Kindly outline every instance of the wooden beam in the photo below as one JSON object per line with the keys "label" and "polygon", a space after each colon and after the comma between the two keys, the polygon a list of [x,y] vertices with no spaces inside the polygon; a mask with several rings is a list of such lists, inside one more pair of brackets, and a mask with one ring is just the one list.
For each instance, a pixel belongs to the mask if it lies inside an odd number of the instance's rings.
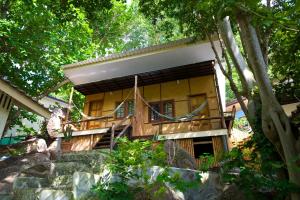
{"label": "wooden beam", "polygon": [[191,132],[177,133],[164,135],[160,135],[158,136],[158,140],[178,139],[183,139],[194,138],[201,137],[218,136],[227,135],[227,129],[218,129],[216,130],[203,131]]}
{"label": "wooden beam", "polygon": [[188,122],[197,121],[203,121],[217,119],[222,119],[222,118],[221,116],[217,116],[215,117],[209,117],[196,119],[181,121],[167,121],[152,123],[152,125],[158,125],[165,124],[180,123]]}
{"label": "wooden beam", "polygon": [[23,92],[12,86],[7,82],[3,80],[0,79],[0,90],[7,94],[14,99],[14,104],[18,106],[22,107],[28,110],[29,111],[33,112],[46,118],[50,118],[51,113],[50,112],[50,111],[41,105],[36,101],[30,97],[28,96]]}
{"label": "wooden beam", "polygon": [[71,90],[69,98],[67,111],[66,116],[65,122],[68,122],[69,120],[69,116],[71,108],[72,98],[73,100],[74,87],[72,87]]}

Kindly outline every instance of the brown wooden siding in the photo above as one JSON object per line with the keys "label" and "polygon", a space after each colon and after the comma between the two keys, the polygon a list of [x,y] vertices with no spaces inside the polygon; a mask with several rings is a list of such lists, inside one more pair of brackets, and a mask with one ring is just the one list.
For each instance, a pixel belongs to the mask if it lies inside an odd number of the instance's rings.
{"label": "brown wooden siding", "polygon": [[[147,102],[154,102],[168,100],[172,99],[174,102],[174,116],[181,116],[190,112],[191,105],[190,100],[190,95],[197,95],[201,94],[205,95],[208,101],[207,114],[210,117],[220,116],[216,90],[214,80],[214,75],[209,75],[198,77],[156,84],[139,87],[141,94]],[[194,122],[190,123],[186,122],[179,123],[158,125],[153,123],[149,123],[149,111],[148,107],[144,105],[143,110],[144,131],[138,136],[144,136],[158,134],[167,134],[191,131],[200,131],[204,130],[217,129],[221,128],[221,120],[219,119]],[[116,107],[116,102],[121,102],[127,97],[129,99],[133,99],[133,91],[129,96],[128,94],[133,89],[125,89],[116,91],[100,93],[86,96],[86,100],[84,110],[85,114],[89,113],[90,102],[97,100],[103,100],[102,115],[109,115]],[[101,123],[100,127],[110,127],[113,122],[117,124],[119,120],[114,117],[106,121]]]}
{"label": "brown wooden siding", "polygon": [[222,139],[222,137],[220,136],[214,136],[216,137],[212,137],[212,139],[214,151],[215,158],[217,158],[217,159],[223,154],[224,150]]}
{"label": "brown wooden siding", "polygon": [[[102,137],[102,135],[96,134],[95,135],[91,135],[77,136],[72,137],[70,141],[68,142],[72,143],[71,151],[79,151],[92,150],[95,145]],[[63,149],[62,149],[63,151],[65,150]]]}
{"label": "brown wooden siding", "polygon": [[193,139],[178,139],[180,140],[176,140],[176,142],[179,146],[185,150],[193,157],[194,157],[194,152]]}

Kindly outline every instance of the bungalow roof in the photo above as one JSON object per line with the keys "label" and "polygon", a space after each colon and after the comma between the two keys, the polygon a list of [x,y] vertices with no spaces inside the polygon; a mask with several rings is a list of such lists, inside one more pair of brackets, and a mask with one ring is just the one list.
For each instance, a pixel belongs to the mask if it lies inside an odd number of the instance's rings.
{"label": "bungalow roof", "polygon": [[[64,73],[68,78],[76,87],[76,90],[82,86],[85,87],[89,84],[92,85],[98,85],[95,83],[121,78],[126,79],[135,75],[149,73],[166,70],[183,66],[189,67],[198,63],[207,63],[215,60],[215,55],[208,41],[198,40],[194,38],[187,38],[163,44],[148,47],[124,52],[87,60],[63,66]],[[215,41],[215,45],[219,53],[221,54],[221,50],[217,41]],[[110,86],[116,85],[116,83],[112,83]],[[86,94],[91,93],[87,90]],[[203,68],[208,65],[202,65]]]}

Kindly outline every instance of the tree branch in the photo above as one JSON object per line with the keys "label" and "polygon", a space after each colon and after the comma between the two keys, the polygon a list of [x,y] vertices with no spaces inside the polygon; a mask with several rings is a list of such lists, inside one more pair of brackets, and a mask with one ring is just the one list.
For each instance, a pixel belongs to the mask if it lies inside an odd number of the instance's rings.
{"label": "tree branch", "polygon": [[[218,53],[211,37],[211,35],[210,35],[205,31],[206,34],[210,42],[212,48],[214,52],[218,63],[221,70],[224,75],[228,80],[230,84],[230,86],[236,97],[241,106],[241,107],[247,117],[248,114],[248,110],[244,102],[242,97],[239,92],[237,87],[232,78],[226,71],[224,66],[223,65],[220,57]],[[222,44],[221,47],[224,52],[225,50]]]}
{"label": "tree branch", "polygon": [[50,93],[55,91],[64,85],[70,82],[70,80],[68,79],[64,79],[64,80],[53,87],[49,88],[44,92],[37,97],[36,96],[36,100],[39,100],[43,98],[49,94]]}

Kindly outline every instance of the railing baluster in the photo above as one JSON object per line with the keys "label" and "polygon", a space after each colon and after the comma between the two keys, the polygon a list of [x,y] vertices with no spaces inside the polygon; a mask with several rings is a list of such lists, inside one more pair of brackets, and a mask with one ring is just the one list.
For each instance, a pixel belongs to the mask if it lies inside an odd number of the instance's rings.
{"label": "railing baluster", "polygon": [[116,127],[114,123],[112,125],[112,130],[110,144],[110,153],[113,149],[113,143],[114,139],[115,127]]}

